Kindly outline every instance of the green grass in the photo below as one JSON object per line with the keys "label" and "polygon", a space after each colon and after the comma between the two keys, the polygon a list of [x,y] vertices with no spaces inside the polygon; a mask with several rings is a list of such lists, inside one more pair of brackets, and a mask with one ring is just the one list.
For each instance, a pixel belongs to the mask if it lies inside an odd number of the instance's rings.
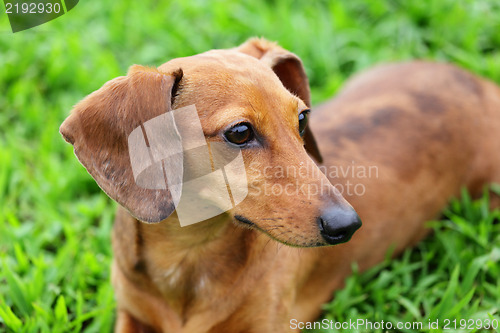
{"label": "green grass", "polygon": [[[354,268],[355,273],[347,279],[345,289],[336,292],[334,300],[325,307],[325,318],[339,323],[360,320],[375,322],[387,322],[422,323],[426,329],[429,323],[438,321],[440,329],[449,321],[456,319],[460,328],[460,320],[474,320],[474,328],[479,324],[487,325],[487,320],[500,319],[499,307],[500,291],[500,211],[489,212],[489,194],[487,191],[481,199],[472,201],[464,190],[461,200],[453,200],[444,213],[443,220],[430,222],[428,226],[433,229],[434,235],[421,243],[414,249],[408,250],[397,260],[386,259],[383,263],[361,274]],[[407,329],[400,332],[418,332],[422,330]],[[466,329],[458,332],[482,332]],[[362,328],[351,332],[366,332]],[[464,327],[468,327],[472,322],[465,322]],[[385,332],[373,329],[368,332]],[[428,330],[435,333],[441,330]],[[449,322],[450,328],[455,326]]]}
{"label": "green grass", "polygon": [[[500,83],[500,4],[497,0],[383,1],[321,1],[259,0],[240,2],[194,0],[182,1],[82,1],[69,13],[51,22],[28,31],[12,34],[5,13],[0,14],[0,182],[0,332],[109,332],[113,327],[115,302],[109,280],[111,254],[109,238],[115,206],[101,191],[76,160],[69,145],[65,144],[58,133],[58,127],[75,103],[113,77],[125,74],[130,64],[158,65],[171,58],[199,53],[214,48],[232,47],[252,36],[264,36],[297,53],[303,60],[310,78],[314,103],[318,103],[333,95],[351,74],[380,62],[420,58],[453,62]],[[465,194],[461,200],[453,202],[441,220],[431,224],[436,234],[396,260],[389,260],[365,273],[355,273],[325,309],[325,317],[339,322],[355,318],[398,321],[427,321],[431,319],[500,318],[500,248],[498,212],[488,212],[485,198],[472,202]]]}

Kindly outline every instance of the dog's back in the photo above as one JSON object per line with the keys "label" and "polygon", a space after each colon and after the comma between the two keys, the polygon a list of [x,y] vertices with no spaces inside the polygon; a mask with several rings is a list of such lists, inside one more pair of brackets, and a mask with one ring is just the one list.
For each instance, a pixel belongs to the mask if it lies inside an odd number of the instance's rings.
{"label": "dog's back", "polygon": [[395,246],[395,255],[422,239],[428,233],[424,223],[437,217],[450,199],[459,195],[462,187],[468,188],[472,196],[479,196],[487,184],[500,181],[500,88],[491,82],[451,65],[418,61],[406,63],[383,65],[357,75],[347,83],[336,97],[313,110],[310,125],[317,138],[319,149],[323,155],[325,168],[330,180],[342,193],[358,212],[364,224],[348,243],[321,250],[324,254],[304,293],[319,295],[320,288],[330,290],[340,286],[342,281],[328,277],[348,274],[351,261],[357,261],[362,270],[382,261],[390,247]]}

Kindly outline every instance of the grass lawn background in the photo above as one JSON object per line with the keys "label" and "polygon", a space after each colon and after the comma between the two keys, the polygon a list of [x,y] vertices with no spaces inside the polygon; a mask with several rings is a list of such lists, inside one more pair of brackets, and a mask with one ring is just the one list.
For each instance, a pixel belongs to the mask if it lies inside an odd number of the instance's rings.
{"label": "grass lawn background", "polygon": [[[4,10],[0,17],[0,332],[111,332],[114,321],[114,299],[109,280],[111,255],[110,234],[115,206],[101,191],[74,156],[70,145],[64,143],[57,129],[75,103],[110,79],[125,74],[131,64],[159,65],[172,58],[191,55],[211,49],[233,47],[253,36],[262,36],[276,41],[302,58],[310,79],[314,104],[332,96],[350,75],[378,63],[418,58],[452,62],[500,83],[500,4],[499,0],[320,1],[256,0],[247,2],[209,1],[102,1],[82,1],[69,13],[49,23],[24,32],[12,34]],[[441,220],[430,223],[436,234],[396,260],[389,260],[363,274],[355,273],[325,308],[325,317],[340,322],[362,318],[372,321],[420,321],[454,319],[500,319],[500,213],[488,211],[488,196],[472,202],[465,192],[461,199],[452,203]],[[458,332],[487,331],[465,329]],[[419,332],[409,329],[401,332]]]}

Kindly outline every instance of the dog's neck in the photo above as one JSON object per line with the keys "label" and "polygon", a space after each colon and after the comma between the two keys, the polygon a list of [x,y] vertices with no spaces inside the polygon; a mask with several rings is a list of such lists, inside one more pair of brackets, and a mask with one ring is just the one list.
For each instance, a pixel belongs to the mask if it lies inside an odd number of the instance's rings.
{"label": "dog's neck", "polygon": [[[120,219],[119,225],[115,225],[114,240],[114,251],[123,251],[126,247],[128,254],[124,258],[131,258],[131,262],[119,264],[125,272],[132,271],[134,276],[141,275],[147,276],[147,281],[156,293],[160,293],[169,306],[182,320],[190,317],[192,313],[207,311],[215,300],[226,299],[235,299],[224,303],[227,309],[220,309],[220,313],[233,311],[232,304],[239,304],[235,297],[242,298],[254,287],[283,246],[258,232],[234,225],[229,216],[224,216],[187,227],[181,227],[175,215],[158,224],[144,224],[133,219]],[[130,242],[135,242],[134,248],[130,247]],[[134,238],[123,233],[135,234]],[[262,263],[266,263],[266,267],[262,267]]]}

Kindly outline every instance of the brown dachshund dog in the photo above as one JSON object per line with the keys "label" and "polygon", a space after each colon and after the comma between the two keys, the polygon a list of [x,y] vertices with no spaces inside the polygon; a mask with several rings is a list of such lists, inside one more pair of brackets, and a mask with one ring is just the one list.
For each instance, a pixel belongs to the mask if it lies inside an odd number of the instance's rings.
{"label": "brown dachshund dog", "polygon": [[[500,142],[487,133],[500,133],[500,89],[492,83],[450,65],[416,62],[380,66],[352,79],[335,99],[316,108],[309,115],[310,99],[308,81],[299,58],[273,43],[253,38],[236,49],[211,51],[190,57],[171,60],[157,68],[133,66],[127,76],[114,79],[79,103],[60,128],[63,137],[74,146],[75,154],[103,190],[120,205],[114,226],[112,279],[118,304],[117,332],[269,333],[294,331],[290,320],[312,321],[320,314],[320,306],[331,298],[333,290],[340,288],[354,260],[363,270],[381,261],[390,247],[395,246],[395,254],[419,241],[427,233],[424,222],[437,216],[451,198],[464,186],[474,195],[479,194],[485,184],[500,181]],[[134,129],[143,128],[148,120],[194,104],[208,146],[218,143],[241,151],[249,188],[246,198],[230,210],[202,222],[181,227],[171,187],[146,188],[138,185],[132,169],[128,139]]]}

